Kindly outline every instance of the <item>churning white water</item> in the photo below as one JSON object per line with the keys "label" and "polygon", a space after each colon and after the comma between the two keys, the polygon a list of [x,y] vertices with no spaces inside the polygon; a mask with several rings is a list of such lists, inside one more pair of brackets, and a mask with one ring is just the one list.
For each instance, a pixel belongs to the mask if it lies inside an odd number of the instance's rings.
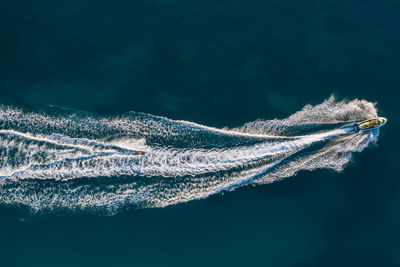
{"label": "churning white water", "polygon": [[294,175],[301,170],[328,168],[340,171],[351,159],[352,153],[361,151],[378,137],[378,130],[358,134],[353,127],[354,122],[378,116],[373,104],[364,100],[343,101],[337,102],[333,96],[317,106],[308,105],[284,120],[258,120],[233,129],[218,129],[184,121],[176,121],[140,113],[127,113],[119,116],[103,117],[81,112],[59,111],[36,113],[5,106],[0,106],[0,205],[25,207],[30,214],[67,213],[78,212],[112,214],[126,207],[160,207],[205,197],[226,190],[232,190],[242,185],[268,183]]}

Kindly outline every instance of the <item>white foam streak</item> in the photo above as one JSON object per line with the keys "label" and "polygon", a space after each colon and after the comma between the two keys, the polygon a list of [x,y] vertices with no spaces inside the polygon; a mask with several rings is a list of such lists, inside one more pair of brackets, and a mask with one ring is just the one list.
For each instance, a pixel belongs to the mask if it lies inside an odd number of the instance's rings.
{"label": "white foam streak", "polygon": [[379,131],[357,134],[351,122],[377,116],[374,105],[364,100],[343,101],[338,102],[332,97],[317,106],[308,106],[284,120],[256,121],[231,130],[208,127],[189,122],[172,120],[139,113],[132,113],[111,117],[103,117],[82,113],[34,113],[8,107],[0,107],[0,204],[24,206],[33,214],[76,212],[99,212],[103,214],[112,214],[124,207],[158,207],[201,198],[247,184],[268,183],[294,175],[299,171],[329,168],[339,171],[350,161],[353,152],[359,152],[377,139]]}

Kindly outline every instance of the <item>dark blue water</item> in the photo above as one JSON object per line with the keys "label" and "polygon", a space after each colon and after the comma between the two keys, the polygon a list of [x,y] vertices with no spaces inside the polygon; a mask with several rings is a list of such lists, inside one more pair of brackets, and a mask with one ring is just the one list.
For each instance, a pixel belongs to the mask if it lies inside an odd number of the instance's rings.
{"label": "dark blue water", "polygon": [[0,1],[0,103],[17,107],[40,109],[52,105],[66,109],[81,110],[108,115],[132,110],[219,127],[235,127],[258,118],[270,119],[287,117],[308,104],[319,104],[333,93],[339,98],[360,98],[377,103],[379,114],[390,120],[380,133],[378,144],[357,154],[341,174],[326,169],[300,173],[295,177],[267,185],[245,187],[204,199],[157,209],[129,209],[110,217],[84,215],[51,217],[24,217],[18,208],[2,207],[0,211],[0,266],[302,266],[400,266],[400,214],[398,148],[399,115],[398,104],[400,45],[400,3],[396,1],[301,1],[286,3],[279,1],[199,1],[150,0],[146,1],[120,1],[116,4],[106,1]]}

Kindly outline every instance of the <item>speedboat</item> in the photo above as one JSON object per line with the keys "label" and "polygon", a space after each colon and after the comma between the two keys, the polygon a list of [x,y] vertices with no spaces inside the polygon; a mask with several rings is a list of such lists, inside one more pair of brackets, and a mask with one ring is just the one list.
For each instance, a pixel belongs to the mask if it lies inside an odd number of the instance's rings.
{"label": "speedboat", "polygon": [[382,117],[377,117],[379,118],[374,118],[363,121],[355,124],[354,126],[357,132],[361,131],[365,131],[373,129],[379,128],[385,124],[386,124],[387,120],[386,118]]}

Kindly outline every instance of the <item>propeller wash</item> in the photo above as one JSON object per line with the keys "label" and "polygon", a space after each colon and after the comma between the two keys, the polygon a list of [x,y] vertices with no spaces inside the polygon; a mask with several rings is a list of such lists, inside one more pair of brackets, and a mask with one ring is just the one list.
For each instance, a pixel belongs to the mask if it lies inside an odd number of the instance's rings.
{"label": "propeller wash", "polygon": [[61,110],[37,113],[0,105],[0,206],[17,208],[29,215],[84,213],[110,215],[127,208],[162,207],[208,196],[249,184],[265,184],[295,175],[298,171],[325,168],[341,171],[351,159],[352,153],[361,151],[371,143],[375,143],[380,129],[363,132],[358,132],[354,126],[355,122],[377,117],[377,111],[373,104],[364,100],[337,101],[332,97],[315,106],[308,105],[288,118],[280,120],[258,120],[233,129],[220,129],[208,127],[185,121],[176,121],[141,113],[130,112],[118,116],[104,117],[86,113]]}

